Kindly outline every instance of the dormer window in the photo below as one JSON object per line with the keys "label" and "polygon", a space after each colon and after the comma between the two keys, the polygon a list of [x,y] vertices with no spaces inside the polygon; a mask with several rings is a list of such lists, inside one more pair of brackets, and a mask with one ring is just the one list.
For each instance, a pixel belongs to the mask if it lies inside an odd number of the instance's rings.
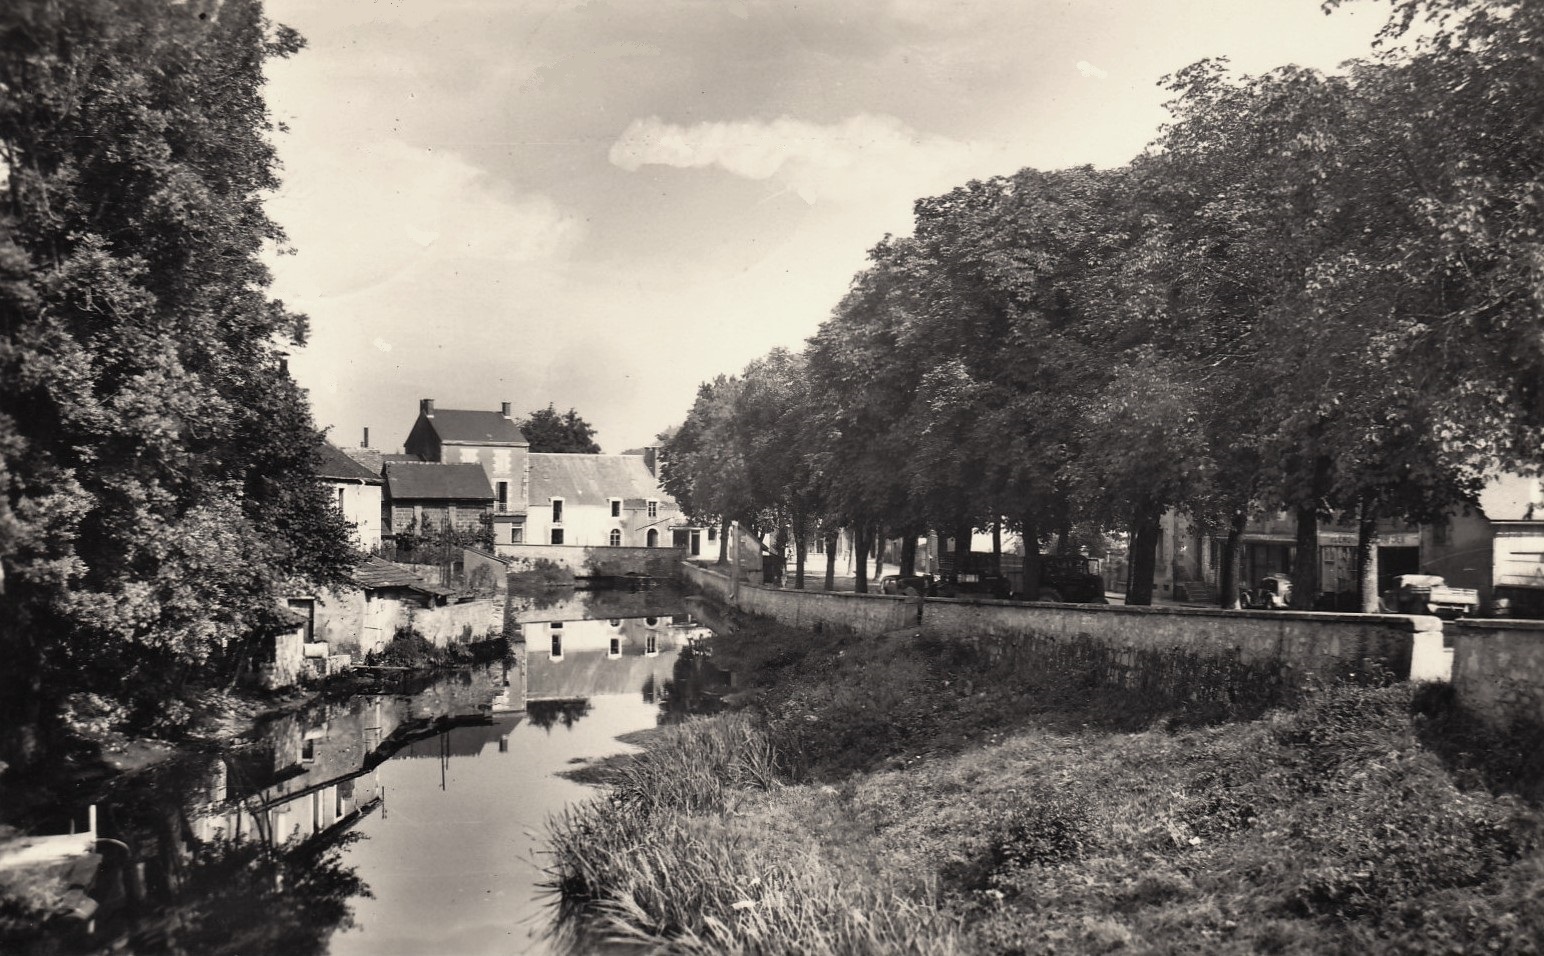
{"label": "dormer window", "polygon": [[551,522],[554,524],[560,524],[563,520],[563,510],[564,500],[561,498],[554,498],[551,502],[552,513]]}
{"label": "dormer window", "polygon": [[611,517],[619,519],[622,515],[622,500],[617,498],[612,498],[610,501],[610,507]]}

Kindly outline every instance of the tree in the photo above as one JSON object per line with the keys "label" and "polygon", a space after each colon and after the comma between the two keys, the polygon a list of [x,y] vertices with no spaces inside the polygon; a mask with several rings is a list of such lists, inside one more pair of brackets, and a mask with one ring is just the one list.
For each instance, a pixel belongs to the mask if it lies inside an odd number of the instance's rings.
{"label": "tree", "polygon": [[320,435],[285,365],[280,339],[304,342],[305,320],[268,296],[262,248],[285,237],[263,212],[260,198],[277,186],[269,120],[261,97],[263,61],[299,50],[299,36],[265,21],[255,0],[167,4],[151,0],[86,0],[68,5],[22,0],[0,12],[0,156],[6,174],[0,214],[0,455],[6,495],[0,514],[0,652],[7,659],[0,694],[4,760],[35,759],[65,696],[83,689],[123,698],[148,722],[184,683],[230,673],[251,650],[251,641],[278,627],[280,596],[299,580],[311,586],[340,581],[353,560],[344,523],[313,474]]}
{"label": "tree", "polygon": [[601,452],[601,447],[593,440],[594,428],[580,417],[573,408],[564,413],[557,413],[551,403],[544,409],[535,410],[517,424],[530,445],[529,451],[540,453],[571,453],[594,454]]}

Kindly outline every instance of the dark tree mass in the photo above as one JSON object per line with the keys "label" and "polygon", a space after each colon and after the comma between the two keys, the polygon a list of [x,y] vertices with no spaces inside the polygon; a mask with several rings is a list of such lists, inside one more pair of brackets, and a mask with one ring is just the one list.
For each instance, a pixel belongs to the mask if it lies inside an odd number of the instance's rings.
{"label": "dark tree mass", "polygon": [[304,340],[305,320],[269,297],[261,252],[285,237],[263,211],[260,197],[278,184],[271,126],[261,94],[263,61],[299,50],[300,37],[263,19],[256,0],[174,3],[157,0],[16,0],[0,10],[0,458],[0,561],[4,591],[0,598],[0,718],[7,761],[28,760],[60,720],[89,708],[119,707],[145,727],[177,719],[176,695],[193,682],[231,678],[273,626],[287,586],[336,580],[351,561],[343,521],[312,477],[317,432],[305,396],[286,371],[282,342]]}
{"label": "dark tree mass", "polygon": [[[1427,520],[1472,499],[1487,469],[1537,470],[1544,454],[1544,102],[1544,5],[1464,0],[1397,0],[1374,57],[1333,76],[1293,66],[1245,77],[1218,60],[1201,61],[1165,79],[1172,119],[1148,151],[1120,169],[1024,170],[917,201],[913,235],[885,238],[801,356],[775,352],[738,375],[703,385],[685,423],[664,448],[665,484],[695,518],[788,528],[799,542],[812,525],[849,528],[860,548],[876,534],[911,537],[928,529],[967,540],[972,529],[1011,528],[1032,544],[1082,525],[1126,534],[1134,567],[1128,603],[1150,603],[1160,516],[1179,508],[1236,546],[1245,521],[1260,511],[1293,511],[1300,526],[1294,601],[1314,601],[1319,521],[1345,517],[1362,527],[1364,554],[1379,517]],[[1035,593],[1034,547],[1027,547],[1027,591]]]}
{"label": "dark tree mass", "polygon": [[558,413],[551,404],[545,408],[534,411],[517,423],[529,443],[531,452],[544,453],[600,453],[600,446],[593,440],[594,428],[577,414],[572,408],[565,413]]}

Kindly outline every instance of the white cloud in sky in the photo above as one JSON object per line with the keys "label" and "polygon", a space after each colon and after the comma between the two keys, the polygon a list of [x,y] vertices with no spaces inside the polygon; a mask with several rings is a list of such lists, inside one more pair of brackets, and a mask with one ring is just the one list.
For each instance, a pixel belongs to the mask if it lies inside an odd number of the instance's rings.
{"label": "white cloud in sky", "polygon": [[298,254],[275,265],[292,292],[308,297],[345,295],[395,280],[412,270],[449,275],[458,260],[488,260],[516,266],[566,257],[583,237],[581,220],[540,193],[517,193],[450,151],[416,148],[394,140],[376,140],[286,152],[285,187],[270,201],[270,211],[286,228]]}
{"label": "white cloud in sky", "polygon": [[860,198],[912,188],[926,191],[938,184],[955,184],[1001,158],[1002,149],[923,134],[890,115],[859,114],[834,124],[818,124],[785,116],[769,121],[755,119],[707,122],[686,126],[666,122],[657,116],[634,120],[610,148],[609,159],[615,166],[631,172],[650,164],[692,169],[715,167],[749,180],[776,180],[808,202]]}
{"label": "white cloud in sky", "polygon": [[1109,75],[1107,71],[1096,66],[1086,60],[1079,60],[1075,65],[1078,72],[1084,77],[1100,79],[1101,80],[1106,79]]}

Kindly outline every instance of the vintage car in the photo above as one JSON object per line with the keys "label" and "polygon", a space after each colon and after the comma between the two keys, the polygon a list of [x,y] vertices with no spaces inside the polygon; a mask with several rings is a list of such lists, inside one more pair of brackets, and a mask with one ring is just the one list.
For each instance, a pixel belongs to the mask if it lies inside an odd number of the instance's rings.
{"label": "vintage car", "polygon": [[1390,613],[1413,614],[1428,614],[1446,618],[1464,617],[1476,613],[1480,604],[1478,592],[1472,589],[1447,586],[1444,577],[1427,574],[1406,574],[1394,577],[1394,587],[1384,593],[1381,600],[1384,609]]}
{"label": "vintage car", "polygon": [[909,592],[924,595],[930,595],[934,593],[935,579],[932,575],[926,574],[904,576],[896,574],[882,576],[879,581],[881,593],[895,595],[905,594]]}
{"label": "vintage car", "polygon": [[1276,573],[1265,576],[1254,590],[1244,589],[1240,595],[1240,605],[1246,609],[1261,609],[1268,610],[1289,608],[1292,591],[1292,582],[1287,574]]}
{"label": "vintage car", "polygon": [[1093,570],[1093,560],[1079,555],[1041,555],[1040,575],[1038,592],[1033,599],[1041,601],[1075,603],[1107,603],[1103,578]]}

